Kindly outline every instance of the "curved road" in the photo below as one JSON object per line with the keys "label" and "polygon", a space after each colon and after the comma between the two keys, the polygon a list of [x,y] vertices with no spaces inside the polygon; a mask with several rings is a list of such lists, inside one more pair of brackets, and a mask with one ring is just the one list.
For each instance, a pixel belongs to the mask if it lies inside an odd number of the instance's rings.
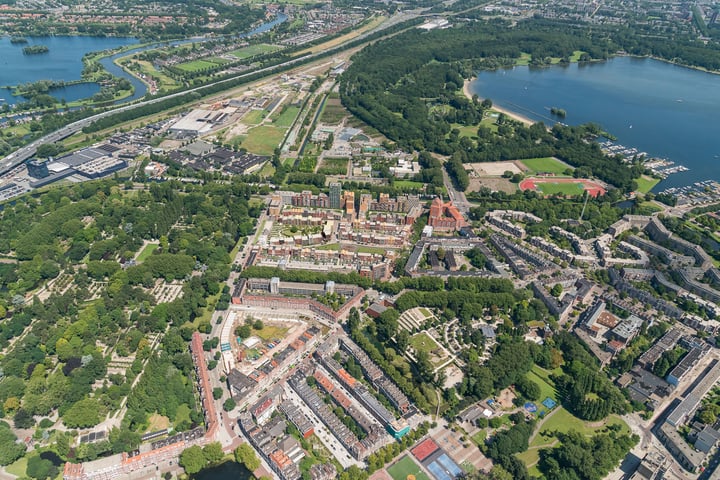
{"label": "curved road", "polygon": [[161,102],[165,100],[201,90],[208,87],[234,81],[239,78],[248,77],[259,73],[290,69],[294,66],[331,53],[341,51],[347,48],[347,44],[361,40],[373,34],[407,20],[414,18],[417,14],[405,13],[398,13],[377,27],[337,46],[321,52],[316,52],[275,65],[248,72],[215,82],[150,100],[146,100],[103,112],[72,123],[36,140],[8,155],[0,161],[0,176],[16,167],[35,154],[38,146],[48,143],[53,143],[68,137],[78,132],[95,121],[116,113],[131,110],[136,108]]}

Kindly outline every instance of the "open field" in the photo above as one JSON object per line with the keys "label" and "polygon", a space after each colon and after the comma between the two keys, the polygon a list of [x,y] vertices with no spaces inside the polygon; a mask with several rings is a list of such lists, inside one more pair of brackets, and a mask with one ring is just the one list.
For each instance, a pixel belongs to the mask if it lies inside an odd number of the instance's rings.
{"label": "open field", "polygon": [[266,341],[274,339],[281,339],[285,337],[289,329],[281,327],[272,325],[265,324],[261,330],[257,330],[253,329],[253,335],[255,335]]}
{"label": "open field", "polygon": [[636,179],[638,186],[637,192],[642,193],[647,193],[651,191],[661,180],[656,178],[651,177],[643,174],[640,178]]}
{"label": "open field", "polygon": [[429,354],[439,349],[437,342],[433,339],[425,332],[421,332],[410,338],[410,344],[416,352],[423,351]]}
{"label": "open field", "polygon": [[253,109],[243,116],[241,120],[242,123],[250,125],[256,125],[262,122],[266,115],[265,110],[259,110]]}
{"label": "open field", "polygon": [[519,187],[522,190],[534,190],[539,191],[546,195],[581,195],[585,189],[589,194],[594,197],[605,194],[605,189],[594,181],[587,179],[559,178],[552,177],[546,178],[541,178],[531,177],[520,182]]}
{"label": "open field", "polygon": [[528,169],[528,173],[533,175],[550,173],[557,175],[565,175],[565,169],[573,169],[558,159],[550,157],[545,157],[543,158],[536,158],[523,160],[519,161]]}
{"label": "open field", "polygon": [[479,176],[502,176],[505,171],[509,171],[515,174],[522,173],[521,169],[517,164],[517,162],[511,161],[505,161],[501,162],[492,162],[470,163],[464,165],[465,167],[469,167]]}
{"label": "open field", "polygon": [[542,425],[540,429],[531,440],[529,450],[516,455],[517,458],[525,463],[528,468],[531,475],[541,475],[536,466],[539,461],[541,449],[553,447],[557,444],[558,440],[554,433],[566,433],[572,430],[577,431],[586,436],[591,436],[603,430],[610,425],[620,425],[621,429],[620,434],[626,434],[630,432],[629,428],[625,422],[617,415],[612,415],[604,422],[584,422],[573,415],[562,407],[558,407],[557,411]]}
{"label": "open field", "polygon": [[394,186],[402,190],[406,190],[419,189],[423,188],[424,184],[422,182],[418,182],[407,180],[398,180],[394,182]]}
{"label": "open field", "polygon": [[531,371],[526,374],[526,377],[530,380],[538,384],[541,392],[539,401],[537,402],[538,406],[538,411],[545,410],[545,407],[541,405],[542,401],[549,397],[554,400],[557,401],[558,396],[555,388],[553,384],[546,380],[535,372],[535,368],[540,368],[535,366]]}
{"label": "open field", "polygon": [[407,480],[409,475],[413,475],[416,480],[430,480],[428,476],[421,470],[420,466],[415,463],[410,457],[410,455],[406,455],[399,461],[387,469],[388,472],[394,480]]}
{"label": "open field", "polygon": [[230,52],[230,54],[240,59],[248,58],[256,55],[268,53],[276,51],[281,48],[275,45],[265,44],[257,44],[255,45],[250,45]]}
{"label": "open field", "polygon": [[328,158],[323,158],[322,162],[317,170],[317,173],[328,175],[342,175],[346,174],[349,160],[346,158]]}
{"label": "open field", "polygon": [[138,262],[142,262],[146,260],[153,252],[159,248],[159,244],[156,244],[152,243],[147,245],[146,245],[137,257],[136,260]]}
{"label": "open field", "polygon": [[275,126],[282,127],[290,127],[300,111],[300,107],[288,106],[273,122]]}
{"label": "open field", "polygon": [[337,125],[349,114],[342,105],[339,98],[328,97],[324,109],[320,118],[320,122],[332,125]]}
{"label": "open field", "polygon": [[172,89],[181,85],[175,80],[156,68],[151,62],[134,59],[133,62],[139,65],[141,72],[150,77],[154,77],[159,80],[157,85],[158,89]]}
{"label": "open field", "polygon": [[586,422],[576,417],[564,408],[559,406],[556,411],[542,426],[530,443],[530,447],[542,447],[551,445],[557,438],[554,433],[565,433],[574,430],[586,436],[591,436],[611,425],[620,425],[621,429],[620,433],[625,434],[630,432],[629,428],[625,422],[617,415],[610,415],[605,422]]}
{"label": "open field", "polygon": [[286,129],[267,126],[259,126],[249,130],[245,139],[243,140],[242,145],[248,152],[260,155],[272,155],[275,148],[279,146],[284,137]]}
{"label": "open field", "polygon": [[155,413],[155,414],[151,415],[149,419],[149,425],[147,429],[148,432],[153,432],[165,429],[170,426],[170,422],[168,417]]}
{"label": "open field", "polygon": [[189,72],[195,72],[203,70],[209,68],[213,68],[217,67],[218,63],[212,62],[207,60],[199,59],[188,62],[177,64],[176,67],[181,70]]}

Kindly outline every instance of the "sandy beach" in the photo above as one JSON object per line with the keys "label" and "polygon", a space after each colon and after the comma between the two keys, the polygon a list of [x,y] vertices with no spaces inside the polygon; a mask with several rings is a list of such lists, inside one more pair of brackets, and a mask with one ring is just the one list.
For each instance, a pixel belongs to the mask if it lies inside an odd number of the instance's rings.
{"label": "sandy beach", "polygon": [[[531,126],[535,122],[529,118],[523,115],[495,105],[493,104],[492,110],[497,112],[502,113],[511,118]],[[470,90],[470,84],[474,78],[469,80],[466,79],[464,82],[463,91],[466,97],[470,99],[472,98],[473,94]]]}

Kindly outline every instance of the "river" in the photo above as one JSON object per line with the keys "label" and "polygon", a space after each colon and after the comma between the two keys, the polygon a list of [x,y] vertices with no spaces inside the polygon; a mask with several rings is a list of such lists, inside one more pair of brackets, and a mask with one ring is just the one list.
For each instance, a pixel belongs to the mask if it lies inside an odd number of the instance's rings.
{"label": "river", "polygon": [[[137,43],[137,38],[68,36],[55,36],[53,37],[27,37],[28,44],[12,44],[9,37],[0,37],[0,104],[6,103],[10,105],[23,101],[23,97],[12,97],[12,90],[6,87],[42,80],[63,81],[67,82],[80,80],[83,66],[82,57],[87,53],[113,49]],[[118,102],[123,103],[141,98],[147,93],[146,85],[113,63],[116,58],[165,45],[177,45],[186,43],[206,41],[217,38],[210,37],[183,40],[172,42],[157,43],[140,47],[101,59],[101,63],[111,74],[129,79],[135,89],[133,95]],[[99,84],[86,82],[66,86],[61,89],[56,89],[51,92],[58,99],[64,99],[69,102],[92,96],[100,90]],[[250,31],[236,37],[243,38],[262,33],[287,20],[287,15],[279,14],[271,21],[262,24]],[[22,49],[28,45],[46,45],[49,49],[49,53],[34,55],[24,55]]]}
{"label": "river", "polygon": [[482,71],[470,86],[470,91],[484,98],[489,98],[497,105],[550,125],[555,122],[550,113],[550,108],[555,107],[566,110],[567,115],[563,122],[572,125],[590,122],[597,123],[617,138],[617,142],[688,167],[689,171],[670,175],[653,190],[658,191],[671,187],[685,186],[703,180],[720,180],[720,144],[717,140],[717,127],[720,123],[720,76],[675,65],[657,60],[626,57],[617,57],[607,61],[540,68],[518,67],[493,71]]}
{"label": "river", "polygon": [[[147,92],[147,86],[137,78],[127,73],[120,67],[114,63],[116,59],[162,46],[175,46],[189,43],[216,40],[216,38],[211,37],[209,38],[196,38],[169,42],[157,43],[140,47],[110,56],[102,58],[100,62],[107,71],[116,76],[127,78],[132,84],[134,88],[134,92],[131,97],[123,99],[115,103],[126,103],[143,97]],[[237,38],[244,38],[265,32],[288,19],[286,15],[282,14],[278,14],[272,21],[264,23],[249,32],[235,36]]]}

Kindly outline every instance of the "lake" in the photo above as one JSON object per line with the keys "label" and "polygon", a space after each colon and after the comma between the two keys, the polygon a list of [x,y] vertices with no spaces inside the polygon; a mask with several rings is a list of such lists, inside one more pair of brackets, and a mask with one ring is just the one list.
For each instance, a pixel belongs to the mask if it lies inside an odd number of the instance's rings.
{"label": "lake", "polygon": [[[82,58],[86,53],[106,50],[137,43],[137,38],[107,37],[58,36],[54,37],[27,37],[28,44],[12,44],[9,37],[0,37],[0,96],[3,100],[0,104],[5,103],[11,105],[23,101],[23,97],[13,97],[9,88],[2,88],[42,80],[71,81],[80,79],[83,66]],[[104,58],[100,60],[105,69],[114,75],[128,79],[134,87],[134,94],[115,103],[123,103],[139,99],[147,93],[146,85],[113,63],[117,58],[164,45],[178,45],[186,43],[207,41],[217,39],[210,37],[202,39],[197,38],[170,42],[156,43],[140,47]],[[92,96],[100,90],[99,84],[88,82],[64,87],[50,92],[58,99],[64,99],[69,102]],[[285,14],[279,14],[273,19],[259,25],[250,31],[234,36],[240,39],[263,33],[288,19]],[[49,53],[34,55],[24,55],[22,49],[29,45],[46,45],[49,49]]]}
{"label": "lake", "polygon": [[469,88],[480,97],[491,99],[497,105],[550,125],[557,121],[550,114],[550,108],[555,107],[566,110],[568,116],[562,122],[573,125],[590,122],[597,123],[617,138],[617,142],[688,167],[689,171],[670,175],[656,187],[656,191],[709,179],[720,180],[720,143],[717,139],[717,127],[720,123],[720,75],[698,71],[656,60],[627,57],[617,57],[607,61],[540,68],[518,67],[493,71],[481,71]]}
{"label": "lake", "polygon": [[[107,37],[58,36],[52,37],[27,37],[28,44],[12,44],[9,37],[0,37],[0,86],[4,87],[42,80],[71,81],[80,79],[83,66],[82,58],[86,53],[116,48],[120,46],[137,43],[136,38]],[[99,85],[92,83],[86,83],[66,87],[61,90],[53,92],[57,97],[70,101],[91,96],[99,91]],[[47,45],[50,51],[44,54],[30,55],[23,54],[23,47],[29,45]],[[12,97],[9,90],[1,89],[0,96],[9,104],[13,104],[24,99]]]}

